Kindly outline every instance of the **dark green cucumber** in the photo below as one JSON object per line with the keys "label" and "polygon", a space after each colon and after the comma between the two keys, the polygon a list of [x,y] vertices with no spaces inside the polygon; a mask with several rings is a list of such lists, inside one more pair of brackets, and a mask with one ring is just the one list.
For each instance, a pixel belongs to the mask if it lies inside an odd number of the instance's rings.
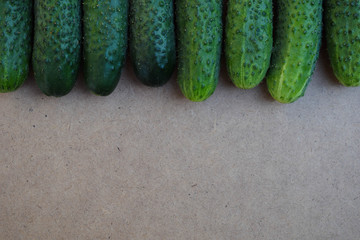
{"label": "dark green cucumber", "polygon": [[352,0],[326,0],[324,3],[325,8],[324,17],[327,47],[331,65],[335,75],[341,84],[351,87],[360,86],[360,2]]}
{"label": "dark green cucumber", "polygon": [[178,45],[178,82],[181,90],[185,97],[192,101],[204,101],[212,95],[217,85],[219,76],[221,48],[222,36],[222,0],[210,0],[204,1],[194,0],[190,1],[186,0],[176,0],[177,29]]}
{"label": "dark green cucumber", "polygon": [[322,23],[322,0],[279,0],[275,2],[275,15],[277,15],[274,24],[275,31],[274,40],[274,48],[270,68],[267,75],[267,83],[269,91],[275,100],[284,103],[290,103],[295,101],[299,98],[304,95],[307,86],[313,73],[319,53],[321,39]]}
{"label": "dark green cucumber", "polygon": [[76,80],[80,61],[81,22],[81,0],[35,0],[34,8],[35,12],[35,26],[33,56],[33,63],[34,75],[38,86],[46,95],[59,97],[65,95],[70,92],[74,85]]}
{"label": "dark green cucumber", "polygon": [[84,17],[83,21],[84,31],[84,74],[86,83],[89,89],[94,93],[98,95],[106,96],[112,93],[116,87],[119,81],[121,73],[125,60],[127,45],[128,11],[128,0],[107,0],[103,1],[95,0],[84,0],[83,5],[83,9]]}
{"label": "dark green cucumber", "polygon": [[155,87],[164,85],[170,78],[174,70],[176,58],[174,20],[173,1],[171,0],[130,0],[130,58],[137,78],[145,85]]}
{"label": "dark green cucumber", "polygon": [[272,33],[273,28],[272,21],[272,0],[255,1],[251,0],[240,1],[236,0],[228,0],[228,9],[226,18],[225,37],[225,51],[226,63],[229,76],[233,83],[238,87],[244,89],[249,89],[257,86],[264,78],[269,67],[273,42]]}
{"label": "dark green cucumber", "polygon": [[0,3],[0,92],[9,92],[14,91],[20,87],[28,76],[31,53],[31,43],[32,21],[32,0],[14,1],[16,0],[2,0]]}

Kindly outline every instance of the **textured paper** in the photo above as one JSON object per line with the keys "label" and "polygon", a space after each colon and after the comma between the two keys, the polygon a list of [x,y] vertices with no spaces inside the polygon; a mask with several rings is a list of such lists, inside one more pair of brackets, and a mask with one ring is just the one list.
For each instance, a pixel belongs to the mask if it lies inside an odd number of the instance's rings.
{"label": "textured paper", "polygon": [[289,106],[272,101],[264,83],[252,90],[239,90],[230,83],[223,68],[219,85],[213,96],[204,103],[192,103],[183,97],[174,78],[163,88],[151,88],[141,85],[135,78],[129,65],[124,70],[117,89],[110,97],[100,97],[89,93],[81,79],[70,94],[61,98],[45,97],[36,86],[32,77],[18,91],[0,96],[0,239],[129,239],[133,240],[156,239],[214,239],[305,240],[328,239],[355,240],[360,238],[360,88],[345,88],[336,81],[325,54],[322,54],[315,73],[304,97]]}

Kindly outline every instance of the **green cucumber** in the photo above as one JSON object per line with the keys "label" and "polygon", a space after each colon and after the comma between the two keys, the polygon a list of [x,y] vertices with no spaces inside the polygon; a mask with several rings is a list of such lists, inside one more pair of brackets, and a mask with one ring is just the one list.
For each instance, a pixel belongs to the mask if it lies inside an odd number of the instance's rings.
{"label": "green cucumber", "polygon": [[328,53],[330,58],[330,62],[335,75],[341,84],[351,87],[360,86],[360,2],[352,0],[326,0],[324,6],[325,6],[324,19],[327,45]]}
{"label": "green cucumber", "polygon": [[134,71],[138,79],[144,84],[148,86],[156,87],[164,85],[170,78],[174,70],[176,61],[175,35],[174,24],[173,0],[130,0],[130,57]]}
{"label": "green cucumber", "polygon": [[35,12],[35,28],[33,54],[33,67],[35,79],[38,86],[46,95],[58,97],[63,96],[70,92],[74,85],[76,80],[80,61],[81,24],[81,0],[35,0],[34,8]]}
{"label": "green cucumber", "polygon": [[84,0],[83,4],[84,48],[84,74],[86,84],[91,91],[97,95],[106,96],[112,93],[116,87],[119,81],[121,73],[125,60],[127,45],[128,11],[128,0],[108,0],[104,1],[94,0]]}
{"label": "green cucumber", "polygon": [[198,102],[208,99],[214,92],[218,83],[219,74],[222,37],[222,0],[210,0],[206,1],[194,0],[190,1],[186,0],[176,0],[177,29],[178,45],[178,82],[181,90],[185,97],[192,101]]}
{"label": "green cucumber", "polygon": [[248,89],[256,87],[264,78],[269,67],[273,42],[272,33],[273,28],[272,21],[272,0],[264,0],[260,1],[248,0],[243,1],[233,0],[228,0],[228,9],[226,18],[225,35],[225,54],[227,70],[230,78],[236,87],[244,89]]}
{"label": "green cucumber", "polygon": [[26,79],[28,75],[31,55],[31,44],[32,22],[32,1],[30,0],[19,1],[9,0],[2,0],[0,3],[0,92],[9,92],[14,91],[20,87]]}
{"label": "green cucumber", "polygon": [[275,6],[275,12],[277,16],[274,23],[275,32],[274,35],[274,47],[270,67],[267,76],[267,83],[269,91],[273,98],[282,103],[290,103],[295,101],[304,95],[307,86],[313,73],[319,53],[321,39],[322,25],[322,0],[277,0]]}

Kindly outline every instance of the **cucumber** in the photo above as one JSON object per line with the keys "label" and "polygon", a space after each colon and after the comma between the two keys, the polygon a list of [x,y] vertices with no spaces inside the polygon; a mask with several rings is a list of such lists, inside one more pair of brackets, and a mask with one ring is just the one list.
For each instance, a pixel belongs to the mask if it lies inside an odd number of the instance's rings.
{"label": "cucumber", "polygon": [[189,1],[185,0],[176,0],[177,29],[178,45],[178,82],[181,90],[185,97],[192,101],[199,102],[208,99],[214,92],[218,83],[220,65],[220,61],[222,37],[222,0],[216,0],[201,1],[197,0]]}
{"label": "cucumber", "polygon": [[0,92],[9,92],[14,91],[20,87],[28,76],[31,53],[32,14],[32,1],[30,0],[19,1],[7,0],[2,0],[0,3]]}
{"label": "cucumber", "polygon": [[350,87],[360,86],[360,9],[360,2],[352,0],[326,0],[324,6],[325,7],[324,18],[325,28],[327,47],[331,65],[335,75],[341,84]]}
{"label": "cucumber", "polygon": [[227,70],[230,78],[236,87],[244,89],[248,89],[256,87],[264,78],[269,67],[273,42],[272,33],[273,29],[272,20],[273,15],[272,6],[272,0],[255,1],[251,0],[240,1],[236,0],[228,0],[228,10],[226,18],[225,35],[225,54]]}
{"label": "cucumber", "polygon": [[142,83],[148,86],[156,87],[164,85],[170,78],[174,70],[176,61],[175,33],[174,26],[174,21],[173,0],[130,0],[130,41],[129,45],[131,62],[136,76]]}
{"label": "cucumber", "polygon": [[304,95],[307,86],[313,73],[319,53],[321,39],[322,25],[322,0],[277,0],[275,6],[276,18],[274,24],[275,31],[274,36],[274,47],[270,67],[267,76],[267,83],[269,91],[273,98],[282,103],[290,103],[295,101]]}
{"label": "cucumber", "polygon": [[116,87],[119,81],[121,73],[125,60],[127,45],[128,11],[128,0],[107,0],[103,1],[95,0],[84,0],[83,3],[84,48],[84,74],[86,84],[91,91],[97,95],[106,96],[112,93]]}
{"label": "cucumber", "polygon": [[81,22],[81,0],[35,0],[34,8],[35,12],[35,20],[33,56],[32,60],[35,79],[38,86],[46,95],[59,97],[65,95],[70,92],[74,85],[76,80],[80,61]]}

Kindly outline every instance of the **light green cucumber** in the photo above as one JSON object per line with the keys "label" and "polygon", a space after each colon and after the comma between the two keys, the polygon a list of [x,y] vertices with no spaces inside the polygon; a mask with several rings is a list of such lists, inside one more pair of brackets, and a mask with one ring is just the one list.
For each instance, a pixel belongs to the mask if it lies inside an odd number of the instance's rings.
{"label": "light green cucumber", "polygon": [[244,89],[249,89],[257,86],[264,78],[269,67],[273,41],[272,34],[273,28],[272,19],[273,15],[272,6],[272,0],[263,0],[259,1],[249,0],[229,0],[227,11],[225,33],[225,50],[226,64],[229,76],[235,86]]}
{"label": "light green cucumber", "polygon": [[327,47],[331,65],[335,75],[341,84],[345,86],[352,87],[360,86],[360,2],[352,0],[327,0],[324,2],[325,8],[324,17],[326,37]]}
{"label": "light green cucumber", "polygon": [[178,47],[178,82],[181,90],[185,97],[192,101],[199,102],[208,99],[214,92],[218,83],[220,66],[220,61],[222,37],[222,0],[209,0],[205,1],[195,0],[190,1],[186,0],[176,0],[177,29]]}
{"label": "light green cucumber", "polygon": [[275,14],[274,27],[275,31],[274,38],[274,47],[270,67],[267,76],[267,83],[269,91],[273,98],[282,103],[290,103],[295,101],[304,95],[307,86],[313,73],[318,58],[321,40],[322,24],[322,0],[279,0],[275,2]]}

